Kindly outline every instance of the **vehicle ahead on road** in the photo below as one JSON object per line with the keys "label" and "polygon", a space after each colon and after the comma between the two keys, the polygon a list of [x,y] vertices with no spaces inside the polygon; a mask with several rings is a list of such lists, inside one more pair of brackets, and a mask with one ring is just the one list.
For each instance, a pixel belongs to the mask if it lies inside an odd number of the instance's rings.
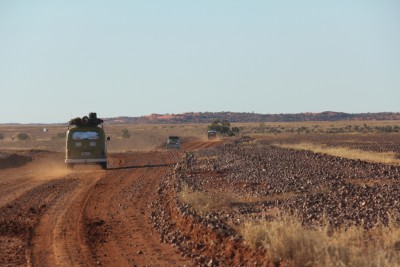
{"label": "vehicle ahead on road", "polygon": [[172,149],[180,149],[180,140],[178,136],[169,136],[167,141],[166,148],[167,150]]}
{"label": "vehicle ahead on road", "polygon": [[65,163],[68,168],[73,168],[77,164],[99,164],[103,169],[107,169],[107,143],[110,139],[110,137],[106,137],[102,124],[103,120],[97,118],[96,113],[89,113],[89,117],[85,116],[82,118],[76,118],[69,121],[70,125],[66,134],[66,154]]}
{"label": "vehicle ahead on road", "polygon": [[209,130],[207,133],[207,136],[209,140],[212,139],[218,138],[217,137],[217,131],[213,130]]}

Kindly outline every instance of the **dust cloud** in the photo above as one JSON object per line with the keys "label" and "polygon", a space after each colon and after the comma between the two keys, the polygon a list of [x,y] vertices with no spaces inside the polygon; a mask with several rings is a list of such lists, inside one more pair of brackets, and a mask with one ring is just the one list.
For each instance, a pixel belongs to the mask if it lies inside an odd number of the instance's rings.
{"label": "dust cloud", "polygon": [[49,180],[65,178],[73,171],[68,169],[67,169],[62,158],[54,157],[56,158],[47,157],[43,158],[40,158],[30,164],[29,169],[29,177],[34,180]]}

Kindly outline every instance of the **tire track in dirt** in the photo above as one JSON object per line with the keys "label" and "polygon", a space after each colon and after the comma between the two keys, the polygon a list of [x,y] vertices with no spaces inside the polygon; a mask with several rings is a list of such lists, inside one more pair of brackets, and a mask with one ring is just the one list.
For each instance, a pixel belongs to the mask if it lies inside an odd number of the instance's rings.
{"label": "tire track in dirt", "polygon": [[73,190],[77,184],[76,180],[72,179],[57,179],[39,185],[23,194],[19,197],[0,208],[0,266],[29,266],[31,263],[31,253],[32,239],[35,227],[38,223],[42,215],[64,195]]}
{"label": "tire track in dirt", "polygon": [[96,182],[105,176],[105,171],[82,171],[73,173],[71,176],[80,181],[75,190],[66,195],[48,210],[41,219],[39,225],[36,227],[33,242],[32,257],[34,266],[84,266],[93,265],[85,239],[84,226],[82,215],[86,205],[87,200],[91,193]]}
{"label": "tire track in dirt", "polygon": [[[1,195],[0,203],[0,207],[2,207],[15,200],[28,191],[39,185],[43,183],[44,182],[34,182],[27,180],[18,183],[4,182],[0,183],[0,197]],[[2,179],[1,176],[0,174],[0,179]]]}
{"label": "tire track in dirt", "polygon": [[54,153],[45,152],[32,155],[33,160],[19,168],[16,167],[12,168],[0,169],[0,207],[1,207],[17,199],[25,193],[34,188],[52,180],[64,178],[69,174],[69,171],[65,169],[63,162],[63,158],[61,153]]}
{"label": "tire track in dirt", "polygon": [[167,244],[160,242],[158,235],[154,231],[149,221],[149,207],[154,197],[159,183],[173,162],[173,153],[160,153],[122,154],[116,155],[120,159],[117,161],[125,164],[108,171],[106,177],[97,183],[91,196],[88,201],[84,212],[87,230],[87,240],[89,241],[92,255],[96,260],[96,264],[109,266],[191,266],[192,262],[182,257],[176,249]]}

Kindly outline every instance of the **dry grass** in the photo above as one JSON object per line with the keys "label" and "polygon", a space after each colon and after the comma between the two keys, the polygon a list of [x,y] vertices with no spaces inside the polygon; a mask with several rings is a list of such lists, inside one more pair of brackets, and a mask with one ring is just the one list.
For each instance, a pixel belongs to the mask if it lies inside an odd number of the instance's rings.
{"label": "dry grass", "polygon": [[[165,149],[164,146],[169,135],[177,135],[183,138],[188,137],[198,137],[196,138],[206,137],[206,124],[165,125],[127,124],[129,125],[104,125],[105,134],[111,137],[111,141],[108,144],[108,152],[115,152],[138,151],[161,150]],[[61,152],[65,151],[65,134],[68,129],[68,124],[63,125],[0,125],[0,132],[4,137],[0,142],[0,146],[2,150],[22,150],[37,149]],[[20,133],[26,133],[31,139],[24,141],[18,140],[17,135]],[[131,138],[123,138],[122,133],[122,129],[128,129]],[[46,132],[42,131],[45,128],[49,130]]]}
{"label": "dry grass", "polygon": [[184,186],[181,191],[179,195],[181,201],[187,204],[197,213],[203,216],[210,212],[220,209],[225,209],[230,208],[235,201],[230,195],[226,195],[219,193],[215,193],[196,191],[192,191],[188,186]]}
{"label": "dry grass", "polygon": [[370,133],[375,132],[384,132],[383,127],[399,127],[400,121],[392,120],[390,121],[316,121],[294,122],[263,122],[241,123],[233,123],[232,126],[239,127],[242,134],[251,135],[270,136],[290,134],[289,135],[297,134],[299,129],[301,134],[316,133],[320,133],[324,134],[329,133],[345,133],[358,134],[362,132]]}
{"label": "dry grass", "polygon": [[353,149],[345,147],[330,147],[323,145],[316,144],[310,143],[300,143],[298,144],[274,144],[277,146],[285,148],[300,150],[304,150],[311,151],[315,153],[325,154],[343,158],[359,160],[377,163],[380,163],[394,165],[400,165],[400,160],[396,157],[396,153],[392,152],[371,152],[357,149]]}
{"label": "dry grass", "polygon": [[[379,225],[369,232],[365,232],[361,227],[352,227],[345,229],[341,229],[334,231],[327,226],[323,226],[317,229],[304,229],[299,221],[292,217],[281,216],[278,220],[270,222],[264,221],[260,223],[248,222],[242,227],[241,232],[247,244],[256,249],[260,247],[265,248],[269,257],[276,260],[284,260],[288,266],[352,266],[356,267],[375,266],[400,266],[400,255],[399,251],[400,235],[400,225],[392,223],[387,227]],[[374,242],[365,240],[375,240]]]}

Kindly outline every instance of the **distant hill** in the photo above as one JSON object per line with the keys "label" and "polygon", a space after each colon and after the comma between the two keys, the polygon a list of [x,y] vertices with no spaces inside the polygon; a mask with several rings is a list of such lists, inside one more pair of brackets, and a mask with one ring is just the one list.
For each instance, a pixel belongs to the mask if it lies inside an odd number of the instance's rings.
{"label": "distant hill", "polygon": [[239,122],[291,122],[314,121],[352,121],[385,120],[400,120],[400,113],[387,112],[375,113],[361,113],[355,114],[339,112],[327,111],[326,112],[316,113],[279,114],[265,114],[249,113],[227,112],[194,112],[178,114],[154,114],[138,117],[125,117],[105,118],[104,121],[108,124],[182,124],[195,123],[211,123],[214,119],[227,120],[232,123]]}

